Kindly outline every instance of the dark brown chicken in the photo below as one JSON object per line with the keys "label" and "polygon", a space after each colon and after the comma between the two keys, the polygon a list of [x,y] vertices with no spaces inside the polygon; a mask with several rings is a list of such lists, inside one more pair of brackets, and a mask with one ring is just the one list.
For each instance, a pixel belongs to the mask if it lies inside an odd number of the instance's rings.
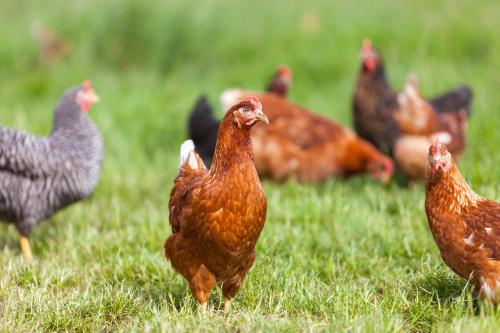
{"label": "dark brown chicken", "polygon": [[259,121],[269,122],[263,112],[261,103],[254,97],[249,97],[228,110],[220,124],[214,158],[210,170],[206,169],[200,157],[195,153],[193,142],[189,140],[181,147],[181,164],[179,174],[175,180],[169,203],[169,217],[172,233],[165,242],[165,254],[176,271],[186,279],[196,300],[205,307],[212,288],[216,283],[221,287],[225,302],[225,309],[229,308],[230,302],[242,286],[243,281],[255,258],[255,246],[265,222],[267,205],[265,196],[254,165],[250,130]]}
{"label": "dark brown chicken", "polygon": [[494,302],[499,302],[500,298],[497,294],[500,290],[500,203],[484,198],[473,192],[461,174],[451,155],[443,144],[435,144],[429,147],[427,184],[425,208],[430,228],[445,263],[456,273],[465,279],[470,279],[475,286],[479,289],[482,296],[490,299]]}
{"label": "dark brown chicken", "polygon": [[391,89],[386,75],[383,61],[372,47],[371,42],[366,39],[363,43],[361,54],[361,69],[359,73],[353,99],[353,109],[354,127],[358,135],[372,143],[380,150],[391,155],[396,141],[400,136],[400,129],[396,121],[393,116],[398,107],[397,93]]}
{"label": "dark brown chicken", "polygon": [[282,97],[287,97],[292,78],[292,72],[290,68],[284,65],[279,65],[276,70],[276,71],[268,85],[266,91],[268,92],[272,92]]}

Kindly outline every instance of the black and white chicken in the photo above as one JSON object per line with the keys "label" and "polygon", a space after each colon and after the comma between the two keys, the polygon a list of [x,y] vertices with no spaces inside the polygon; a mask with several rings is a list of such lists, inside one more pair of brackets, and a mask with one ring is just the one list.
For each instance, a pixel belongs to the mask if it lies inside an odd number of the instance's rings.
{"label": "black and white chicken", "polygon": [[87,115],[93,103],[98,102],[98,97],[92,88],[89,81],[85,81],[83,85],[65,90],[54,111],[53,127],[49,136],[39,137],[26,132],[0,127],[0,220],[15,225],[19,234],[20,246],[27,261],[32,258],[28,237],[33,227],[52,216],[55,212],[89,196],[95,189],[100,175],[103,156],[103,140],[97,128]]}

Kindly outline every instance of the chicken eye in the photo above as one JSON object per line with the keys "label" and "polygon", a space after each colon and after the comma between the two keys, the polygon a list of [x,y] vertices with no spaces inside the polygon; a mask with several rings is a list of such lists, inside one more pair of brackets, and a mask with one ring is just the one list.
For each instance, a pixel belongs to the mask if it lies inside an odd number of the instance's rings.
{"label": "chicken eye", "polygon": [[242,110],[243,113],[249,113],[251,111],[250,108],[246,107],[243,107]]}

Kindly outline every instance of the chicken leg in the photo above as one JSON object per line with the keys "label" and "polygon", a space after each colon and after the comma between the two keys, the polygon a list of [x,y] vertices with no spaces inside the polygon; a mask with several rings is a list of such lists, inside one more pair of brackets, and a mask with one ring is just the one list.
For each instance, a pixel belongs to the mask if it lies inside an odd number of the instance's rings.
{"label": "chicken leg", "polygon": [[192,293],[194,297],[200,304],[200,305],[206,309],[208,300],[212,289],[216,282],[215,276],[202,264],[199,267],[193,276],[189,280],[189,285]]}
{"label": "chicken leg", "polygon": [[243,266],[241,266],[239,272],[234,276],[221,284],[221,287],[224,298],[224,310],[225,312],[229,311],[232,298],[234,297],[241,287],[243,283],[245,277],[248,272],[252,266],[254,262],[255,258],[255,249],[249,255],[245,262]]}
{"label": "chicken leg", "polygon": [[19,234],[19,241],[21,249],[23,253],[24,257],[27,262],[31,262],[32,260],[32,254],[31,249],[28,238],[26,236]]}
{"label": "chicken leg", "polygon": [[208,301],[204,302],[206,303],[199,303],[198,308],[199,309],[201,313],[205,314],[209,311],[207,310],[208,308]]}
{"label": "chicken leg", "polygon": [[230,298],[225,298],[224,301],[224,312],[228,312],[230,310],[231,300]]}

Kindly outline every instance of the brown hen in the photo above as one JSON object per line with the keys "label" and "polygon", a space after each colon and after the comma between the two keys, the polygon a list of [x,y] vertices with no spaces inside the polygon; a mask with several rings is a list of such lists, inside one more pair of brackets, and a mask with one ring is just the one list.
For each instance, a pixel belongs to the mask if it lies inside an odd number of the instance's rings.
{"label": "brown hen", "polygon": [[[268,126],[257,125],[251,137],[254,145],[255,163],[259,175],[281,181],[292,178],[302,181],[320,182],[332,177],[344,177],[356,174],[368,173],[374,178],[385,182],[389,180],[394,169],[392,161],[381,153],[372,145],[359,137],[350,130],[331,120],[315,114],[303,107],[299,106],[288,100],[271,93],[264,93],[257,95],[263,104],[270,122]],[[232,98],[236,101],[240,100],[246,96],[233,94]]]}
{"label": "brown hen", "polygon": [[212,167],[208,171],[199,156],[195,153],[192,141],[188,141],[181,147],[181,167],[173,187],[169,203],[169,218],[173,233],[165,242],[165,254],[176,271],[182,275],[188,282],[194,298],[205,307],[212,288],[216,283],[221,287],[224,298],[225,309],[229,308],[230,301],[240,289],[244,279],[255,259],[255,246],[265,222],[267,205],[265,196],[254,165],[250,130],[259,121],[268,121],[262,110],[262,104],[254,97],[249,97],[228,110],[220,124]]}
{"label": "brown hen", "polygon": [[473,192],[461,174],[451,155],[443,144],[436,143],[429,148],[427,184],[425,204],[425,208],[430,228],[444,261],[452,270],[463,278],[468,279],[480,290],[481,296],[488,298],[494,302],[499,302],[498,292],[500,288],[500,203],[484,198]]}

